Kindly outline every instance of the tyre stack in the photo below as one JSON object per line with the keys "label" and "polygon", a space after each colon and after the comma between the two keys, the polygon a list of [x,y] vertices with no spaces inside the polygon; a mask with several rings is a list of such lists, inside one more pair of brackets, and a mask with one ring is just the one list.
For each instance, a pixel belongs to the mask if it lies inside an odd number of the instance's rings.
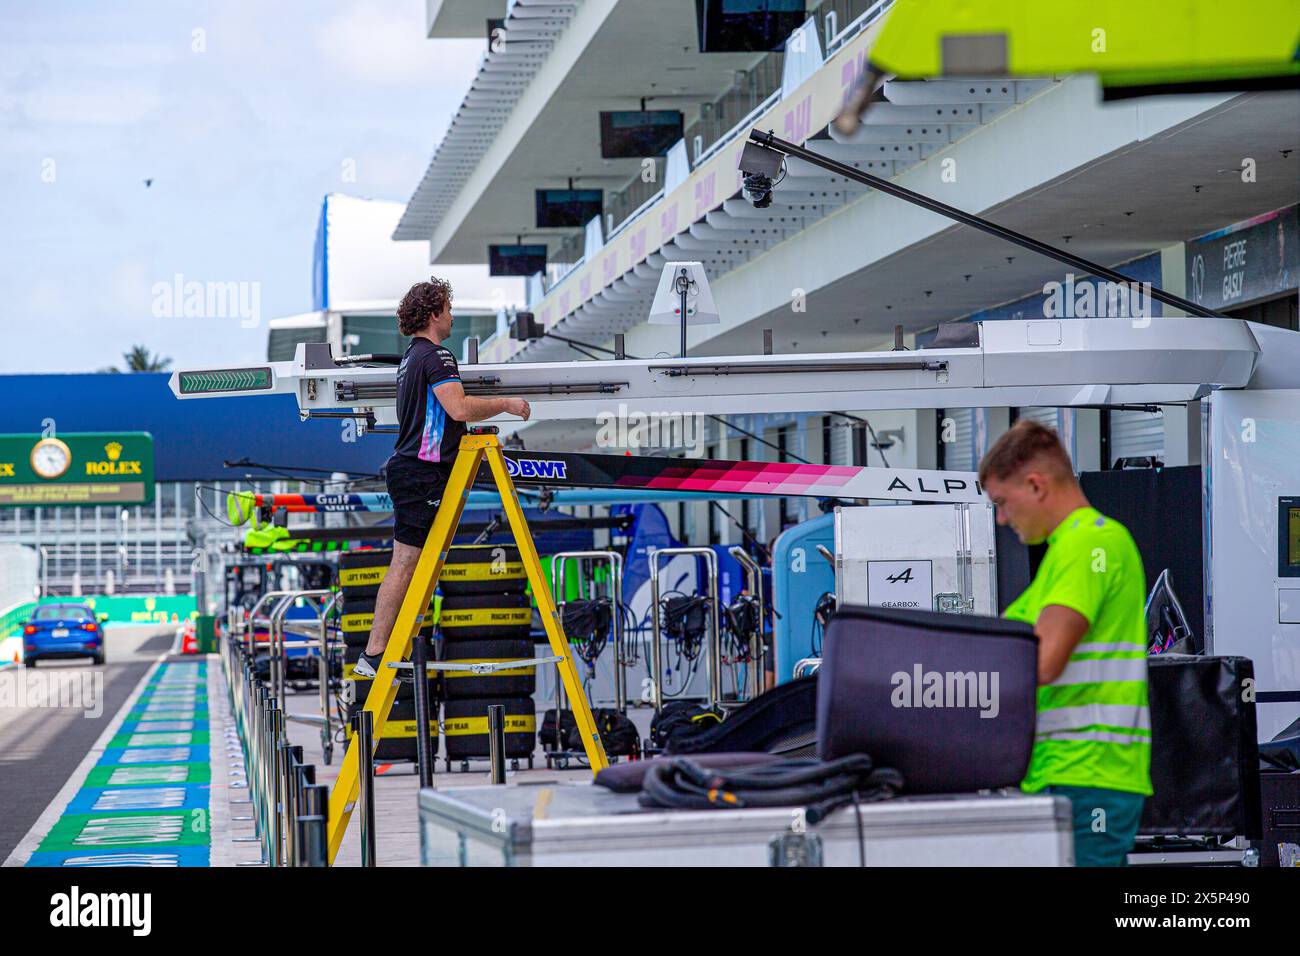
{"label": "tyre stack", "polygon": [[[354,677],[353,670],[368,640],[373,622],[377,593],[392,557],[392,549],[365,549],[344,553],[340,556],[341,628],[345,645],[343,679],[351,684],[347,731],[350,740],[352,732],[351,719],[364,708],[373,680]],[[376,727],[377,742],[375,760],[381,762],[415,761],[417,725],[413,682],[397,683],[397,695],[381,734]],[[431,677],[428,681],[431,720],[430,753],[436,756],[438,745],[437,724],[441,685],[441,679]],[[426,643],[426,659],[434,660],[434,629],[431,610],[418,638]]]}
{"label": "tyre stack", "polygon": [[[441,660],[452,662],[487,662],[529,659],[535,655],[531,636],[531,600],[525,591],[527,579],[517,546],[511,545],[456,546],[450,549],[440,579],[442,599],[439,629],[442,637]],[[489,755],[488,708],[496,703],[504,706],[506,757],[514,761],[527,758],[531,767],[537,717],[533,697],[537,685],[534,665],[478,675],[465,671],[445,671],[445,698],[443,727],[448,768],[452,760],[486,759]]]}

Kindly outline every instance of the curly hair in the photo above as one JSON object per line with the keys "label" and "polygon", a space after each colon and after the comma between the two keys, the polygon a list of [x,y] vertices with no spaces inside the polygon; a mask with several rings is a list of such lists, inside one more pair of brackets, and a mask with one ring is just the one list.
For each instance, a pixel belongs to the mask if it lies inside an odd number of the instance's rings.
{"label": "curly hair", "polygon": [[440,313],[450,305],[453,292],[448,281],[432,276],[429,281],[415,283],[401,300],[396,313],[400,332],[403,336],[412,336],[427,329],[432,318]]}

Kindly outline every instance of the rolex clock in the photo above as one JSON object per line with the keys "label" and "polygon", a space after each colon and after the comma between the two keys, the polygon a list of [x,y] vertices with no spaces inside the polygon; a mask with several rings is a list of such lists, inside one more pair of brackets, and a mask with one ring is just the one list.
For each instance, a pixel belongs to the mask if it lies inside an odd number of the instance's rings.
{"label": "rolex clock", "polygon": [[37,476],[49,480],[59,478],[69,469],[72,457],[68,445],[56,438],[48,437],[40,440],[33,447],[30,454],[31,467]]}

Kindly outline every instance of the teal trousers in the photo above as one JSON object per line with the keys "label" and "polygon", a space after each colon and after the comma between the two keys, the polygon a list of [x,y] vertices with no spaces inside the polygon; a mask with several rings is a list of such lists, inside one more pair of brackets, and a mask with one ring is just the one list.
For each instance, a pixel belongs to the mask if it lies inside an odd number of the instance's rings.
{"label": "teal trousers", "polygon": [[1132,849],[1146,799],[1144,795],[1107,789],[1057,785],[1050,785],[1043,792],[1067,797],[1071,802],[1076,867],[1126,866],[1126,856]]}

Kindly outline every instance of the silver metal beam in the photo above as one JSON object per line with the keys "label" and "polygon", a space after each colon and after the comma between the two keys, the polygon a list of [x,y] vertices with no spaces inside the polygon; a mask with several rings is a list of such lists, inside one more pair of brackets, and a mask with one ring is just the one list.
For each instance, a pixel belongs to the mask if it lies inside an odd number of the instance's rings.
{"label": "silver metal beam", "polygon": [[[482,395],[526,395],[535,420],[588,420],[618,411],[729,414],[854,410],[1024,406],[1077,406],[1179,403],[1199,399],[1214,389],[1246,387],[1261,353],[1249,324],[1233,319],[1159,318],[980,322],[980,347],[906,352],[874,352],[633,360],[480,364],[461,369],[466,392]],[[391,368],[307,367],[307,344],[299,344],[295,360],[257,367],[270,370],[270,386],[255,393],[294,394],[304,419],[317,411],[370,410],[381,425],[394,422],[395,369]],[[191,373],[180,371],[171,374],[171,390],[182,399],[251,394],[247,391],[193,390],[182,394],[181,380]],[[228,370],[204,369],[208,377]]]}

